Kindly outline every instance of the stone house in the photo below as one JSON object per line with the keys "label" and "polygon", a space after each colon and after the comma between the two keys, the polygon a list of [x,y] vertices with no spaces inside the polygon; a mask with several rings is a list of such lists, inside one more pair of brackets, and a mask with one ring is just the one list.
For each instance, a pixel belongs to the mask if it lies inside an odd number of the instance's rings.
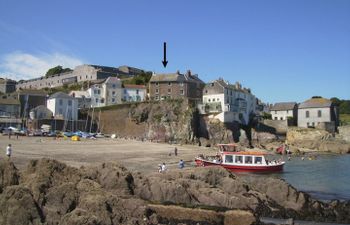
{"label": "stone house", "polygon": [[6,79],[0,78],[0,93],[11,93],[16,91],[16,86],[17,82],[13,80],[9,79]]}
{"label": "stone house", "polygon": [[298,110],[298,106],[296,102],[279,102],[281,103],[276,103],[271,107],[270,112],[272,116],[272,120],[288,120],[288,118],[292,118],[292,121],[297,121]]}
{"label": "stone house", "polygon": [[305,127],[303,128],[312,127],[317,127],[324,128],[327,130],[335,130],[339,123],[339,113],[338,109],[331,100],[323,98],[312,98],[300,104],[299,103],[298,112],[298,127]]}
{"label": "stone house", "polygon": [[62,92],[56,92],[49,97],[47,101],[47,108],[53,112],[53,116],[57,119],[73,120],[77,120],[78,118],[78,100],[69,95]]}
{"label": "stone house", "polygon": [[44,119],[51,119],[53,115],[53,112],[46,107],[47,106],[41,105],[40,105],[31,110],[29,114],[30,115],[30,119],[34,120],[35,119],[41,120]]}
{"label": "stone house", "polygon": [[145,101],[146,99],[146,87],[143,85],[136,85],[130,84],[126,84],[124,85],[123,94],[123,101],[130,102],[136,102]]}
{"label": "stone house", "polygon": [[71,96],[77,99],[78,101],[78,109],[83,109],[92,107],[91,106],[91,99],[90,95],[88,91],[72,91],[68,94]]}
{"label": "stone house", "polygon": [[187,71],[185,74],[181,74],[178,70],[176,73],[158,74],[153,74],[150,80],[149,85],[149,92],[151,100],[160,100],[169,99],[186,98],[192,101],[200,101],[202,97],[202,92],[204,85],[205,85],[203,81],[199,79],[197,74],[192,74],[191,71]]}
{"label": "stone house", "polygon": [[110,77],[101,83],[92,85],[88,90],[89,95],[91,99],[91,107],[101,107],[105,106],[118,104],[122,103],[122,84],[120,79],[116,77]]}
{"label": "stone house", "polygon": [[230,84],[222,79],[218,79],[205,85],[203,92],[203,98],[202,103],[198,105],[199,110],[201,114],[206,115],[210,118],[216,118],[223,122],[227,123],[236,121],[242,124],[247,125],[251,119],[256,114],[258,109],[257,104],[257,98],[252,94],[250,89],[242,88],[241,84],[237,82],[235,85]]}

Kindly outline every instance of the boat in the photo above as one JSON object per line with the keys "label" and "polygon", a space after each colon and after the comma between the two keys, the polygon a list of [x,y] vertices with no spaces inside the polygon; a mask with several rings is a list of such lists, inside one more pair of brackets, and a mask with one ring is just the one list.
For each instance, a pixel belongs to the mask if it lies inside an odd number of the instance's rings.
{"label": "boat", "polygon": [[278,172],[283,171],[283,167],[285,162],[281,160],[268,160],[266,156],[269,154],[261,151],[227,151],[228,148],[234,147],[235,150],[237,150],[237,144],[221,144],[217,146],[219,146],[220,150],[216,156],[205,157],[201,155],[195,158],[196,165],[205,167],[210,166],[220,166],[230,171],[237,172]]}

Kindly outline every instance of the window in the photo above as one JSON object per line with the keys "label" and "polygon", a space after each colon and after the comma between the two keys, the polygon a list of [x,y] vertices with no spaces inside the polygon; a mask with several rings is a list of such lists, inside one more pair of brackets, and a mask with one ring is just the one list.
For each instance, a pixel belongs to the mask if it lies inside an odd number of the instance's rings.
{"label": "window", "polygon": [[218,103],[220,101],[218,97],[217,99]]}
{"label": "window", "polygon": [[96,97],[95,102],[98,103],[98,98],[97,99]]}
{"label": "window", "polygon": [[79,77],[81,81],[82,77],[82,76]]}
{"label": "window", "polygon": [[127,90],[125,88],[124,90],[124,94],[127,94]]}
{"label": "window", "polygon": [[115,98],[112,98],[112,102],[114,103],[115,102]]}
{"label": "window", "polygon": [[307,122],[307,127],[309,127],[309,122]]}
{"label": "window", "polygon": [[283,120],[283,117],[280,117],[280,120]]}
{"label": "window", "polygon": [[184,95],[184,90],[180,90],[180,95]]}
{"label": "window", "polygon": [[63,106],[61,105],[63,105],[63,100],[61,99],[59,99],[59,105]]}
{"label": "window", "polygon": [[243,161],[243,156],[236,156],[235,159],[235,163],[242,163]]}
{"label": "window", "polygon": [[208,102],[211,102],[211,99],[208,99]]}
{"label": "window", "polygon": [[262,157],[258,157],[256,156],[254,160],[254,163],[257,164],[262,164]]}
{"label": "window", "polygon": [[208,92],[208,90],[205,90],[206,95]]}
{"label": "window", "polygon": [[275,111],[275,114],[277,114],[277,111]]}
{"label": "window", "polygon": [[86,80],[88,77],[88,75],[86,75]]}
{"label": "window", "polygon": [[104,103],[104,99],[100,99],[102,100],[99,102]]}
{"label": "window", "polygon": [[168,86],[171,86],[171,82],[168,82]]}
{"label": "window", "polygon": [[215,98],[213,98],[213,102],[215,102]]}
{"label": "window", "polygon": [[168,93],[171,93],[171,89],[168,89]]}
{"label": "window", "polygon": [[57,83],[59,83],[59,80],[57,80]]}
{"label": "window", "polygon": [[225,162],[228,163],[232,163],[233,161],[233,156],[231,155],[225,155]]}
{"label": "window", "polygon": [[159,86],[159,83],[157,82],[154,84],[157,86]]}
{"label": "window", "polygon": [[139,90],[137,88],[136,92],[137,96],[139,94]]}
{"label": "window", "polygon": [[102,91],[98,90],[98,94],[102,93],[100,92]]}
{"label": "window", "polygon": [[116,88],[116,84],[112,84],[112,88],[116,89],[114,88]]}
{"label": "window", "polygon": [[180,86],[183,86],[185,84],[182,82],[180,82]]}
{"label": "window", "polygon": [[159,93],[159,89],[156,89],[155,92],[158,93]]}
{"label": "window", "polygon": [[60,113],[58,114],[63,115],[63,111],[60,107],[59,112]]}
{"label": "window", "polygon": [[159,100],[159,96],[157,96],[159,95],[155,96],[155,100]]}
{"label": "window", "polygon": [[68,100],[68,106],[72,106],[72,100]]}
{"label": "window", "polygon": [[287,115],[289,112],[289,110],[287,110]]}
{"label": "window", "polygon": [[112,96],[115,96],[115,91],[112,91]]}
{"label": "window", "polygon": [[318,117],[322,117],[322,111],[320,110],[318,110]]}
{"label": "window", "polygon": [[245,164],[252,164],[252,156],[245,156]]}
{"label": "window", "polygon": [[316,126],[315,125],[314,121],[313,123],[312,121],[312,127]]}
{"label": "window", "polygon": [[306,111],[306,118],[309,118],[310,115],[308,114],[310,114],[309,111]]}

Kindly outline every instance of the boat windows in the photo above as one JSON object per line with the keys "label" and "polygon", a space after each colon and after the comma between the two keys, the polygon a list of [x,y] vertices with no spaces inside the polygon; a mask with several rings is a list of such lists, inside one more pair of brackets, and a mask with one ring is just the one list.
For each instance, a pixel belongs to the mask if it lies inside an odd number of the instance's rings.
{"label": "boat windows", "polygon": [[233,156],[231,155],[226,155],[225,158],[225,163],[232,163],[233,161]]}
{"label": "boat windows", "polygon": [[236,156],[235,159],[235,163],[242,163],[243,161],[243,156]]}
{"label": "boat windows", "polygon": [[252,156],[245,156],[245,164],[252,164]]}
{"label": "boat windows", "polygon": [[262,157],[255,157],[254,163],[257,164],[262,164]]}

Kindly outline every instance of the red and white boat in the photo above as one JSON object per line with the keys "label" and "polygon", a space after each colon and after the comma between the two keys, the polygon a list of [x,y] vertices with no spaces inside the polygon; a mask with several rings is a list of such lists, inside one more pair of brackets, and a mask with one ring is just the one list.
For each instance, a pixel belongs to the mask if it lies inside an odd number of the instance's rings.
{"label": "red and white boat", "polygon": [[195,159],[197,166],[219,166],[223,167],[228,170],[235,172],[277,172],[282,171],[284,166],[285,162],[280,160],[273,160],[269,161],[265,156],[269,155],[264,152],[258,151],[227,151],[229,147],[236,149],[238,145],[232,144],[219,144],[220,152],[216,156],[208,157],[200,156]]}

